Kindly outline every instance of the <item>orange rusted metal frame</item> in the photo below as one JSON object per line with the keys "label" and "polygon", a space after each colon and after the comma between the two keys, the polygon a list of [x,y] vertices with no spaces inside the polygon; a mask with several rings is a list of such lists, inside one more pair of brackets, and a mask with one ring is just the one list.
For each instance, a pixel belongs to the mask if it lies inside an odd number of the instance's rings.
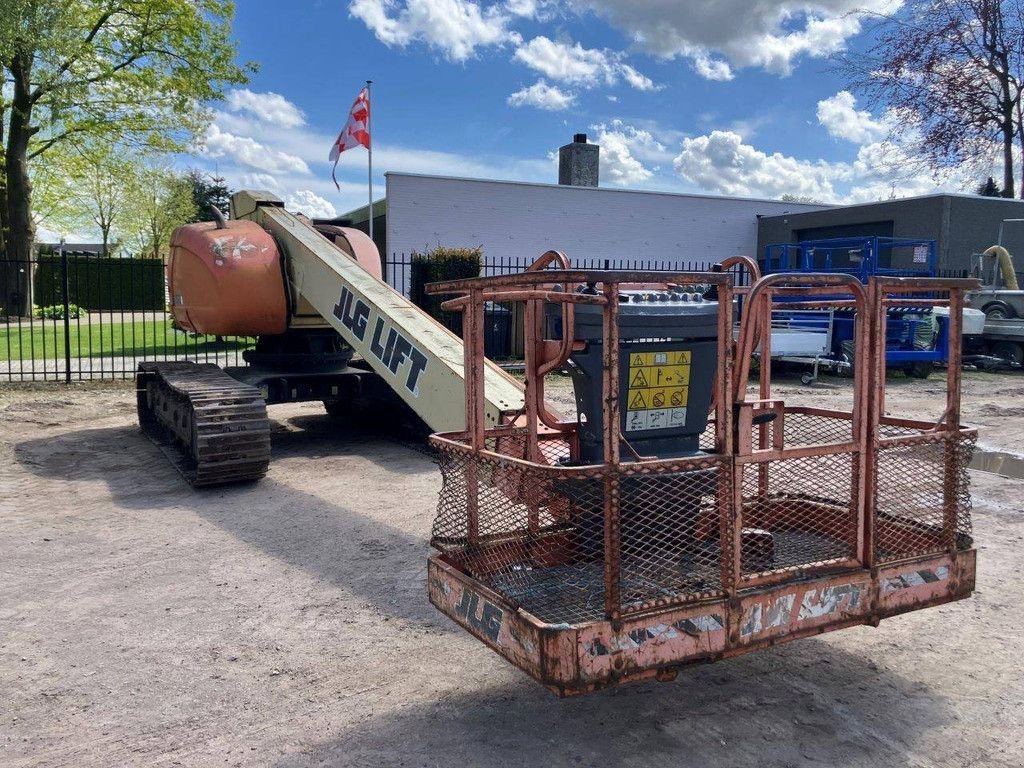
{"label": "orange rusted metal frame", "polygon": [[[485,436],[482,414],[483,393],[481,387],[483,348],[482,321],[484,300],[526,302],[527,339],[525,416],[527,463],[540,463],[539,432],[544,407],[538,400],[542,367],[549,361],[537,360],[535,338],[541,332],[544,301],[557,301],[568,307],[575,303],[603,305],[603,368],[605,443],[605,466],[595,467],[588,473],[604,482],[605,611],[611,621],[620,621],[619,573],[621,568],[619,475],[620,451],[625,439],[621,435],[619,392],[619,285],[714,284],[726,299],[720,303],[719,318],[720,332],[718,340],[718,360],[731,360],[731,277],[721,273],[675,273],[545,270],[539,268],[522,274],[435,283],[426,288],[432,294],[459,292],[463,296],[443,303],[445,309],[463,311],[467,409],[467,434],[472,450],[483,453]],[[716,444],[727,449],[729,436],[722,432],[731,421],[723,406],[716,421]],[[477,526],[478,514],[474,501],[469,511],[469,538],[472,545],[479,543]],[[582,283],[602,285],[601,296],[567,291],[567,287]],[[561,352],[573,350],[572,327],[563,323]],[[477,486],[476,466],[467,467],[467,493],[475,495]],[[548,251],[538,263],[555,260],[560,254]],[[531,508],[529,515],[531,529],[537,514]],[[576,426],[570,422],[557,427],[568,430]],[[564,287],[562,292],[550,290],[555,283]],[[724,406],[725,397],[716,399]]]}
{"label": "orange rusted metal frame", "polygon": [[[947,553],[955,564],[960,553],[957,547],[955,476],[950,470],[955,464],[956,439],[963,434],[973,435],[977,432],[961,427],[960,409],[962,378],[962,320],[965,292],[980,287],[978,279],[887,278],[873,278],[869,286],[873,317],[878,326],[873,335],[876,342],[871,349],[873,377],[870,423],[872,428],[870,439],[874,464],[870,479],[876,481],[879,451],[884,447],[919,444],[926,441],[929,433],[940,433],[944,443],[944,483],[943,502],[944,512],[943,531]],[[948,293],[949,312],[946,405],[943,415],[924,434],[886,438],[881,437],[879,426],[882,422],[895,422],[885,417],[885,344],[888,307],[916,306],[916,300],[908,299],[909,295],[922,293]],[[874,528],[868,527],[869,553],[874,563],[875,546]],[[933,305],[940,303],[932,297],[922,300]]]}
{"label": "orange rusted metal frame", "polygon": [[[975,587],[976,551],[961,551],[955,561],[945,554],[885,565],[871,571],[856,569],[815,579],[802,578],[769,587],[745,590],[733,599],[720,599],[667,607],[626,617],[620,623],[596,622],[569,626],[545,623],[463,573],[442,554],[428,561],[427,585],[430,602],[460,626],[559,696],[581,695],[625,683],[651,679],[670,680],[685,666],[711,662],[839,629],[868,624],[912,610],[946,603],[968,597]],[[496,617],[492,632],[476,618],[482,613]],[[730,614],[739,617],[735,634],[728,630]],[[475,608],[469,615],[458,609],[460,602]],[[921,581],[919,573],[932,573],[934,580]]]}
{"label": "orange rusted metal frame", "polygon": [[[771,316],[774,295],[834,297],[837,293],[849,295],[855,310],[855,340],[860,341],[868,338],[867,319],[867,297],[863,286],[852,276],[837,274],[795,274],[782,273],[765,276],[752,286],[748,296],[737,345],[737,377],[733,395],[737,417],[734,486],[734,513],[736,530],[742,531],[744,502],[742,491],[744,467],[751,464],[758,470],[758,497],[767,497],[770,462],[807,457],[849,454],[852,461],[850,499],[850,511],[857,521],[856,557],[802,568],[802,572],[826,571],[841,567],[855,567],[864,564],[864,521],[867,516],[865,488],[867,456],[867,432],[865,421],[868,378],[862,365],[854,365],[854,393],[851,414],[851,438],[849,442],[785,447],[784,440],[786,407],[782,401],[773,400],[771,393]],[[759,399],[748,400],[747,391],[750,363],[756,348],[758,329],[760,333]],[[784,569],[767,573],[737,577],[744,587],[776,583],[791,577]],[[758,425],[758,450],[753,450],[751,439],[755,415],[768,412],[775,414],[774,423]],[[785,302],[786,309],[799,302]],[[769,443],[768,436],[770,426],[773,440]],[[836,301],[832,297],[825,304]]]}
{"label": "orange rusted metal frame", "polygon": [[[463,294],[446,305],[465,312],[467,430],[431,438],[442,450],[480,457],[559,477],[601,480],[604,485],[604,621],[571,627],[546,625],[468,576],[446,554],[430,558],[430,600],[460,624],[561,695],[579,693],[624,681],[662,675],[667,668],[734,655],[771,644],[857,624],[877,624],[881,617],[966,597],[974,588],[975,550],[957,550],[954,438],[974,434],[960,425],[959,347],[950,348],[946,413],[937,423],[884,417],[885,309],[893,305],[908,306],[907,293],[949,293],[950,339],[959,340],[964,293],[977,281],[905,278],[872,279],[867,287],[845,275],[770,275],[756,280],[746,293],[738,343],[732,343],[734,291],[731,276],[720,273],[653,273],[556,270],[436,284],[428,292]],[[509,433],[511,426],[484,429],[482,414],[483,346],[482,321],[484,300],[525,301],[534,332],[540,333],[544,301],[603,305],[605,462],[600,465],[550,466],[535,449],[523,459],[486,448],[486,436]],[[622,285],[713,283],[719,292],[718,363],[714,404],[715,452],[705,457],[620,463],[621,437],[619,386],[618,292]],[[622,605],[620,591],[620,482],[626,475],[682,472],[717,466],[721,588],[718,592]],[[776,460],[833,455],[851,456],[850,510],[856,528],[855,556],[764,573],[742,573],[743,467],[757,466],[759,495],[768,492],[768,467]],[[773,296],[810,297],[807,301],[786,301],[786,308],[806,305],[855,308],[856,348],[854,402],[850,412],[789,406],[771,397],[770,320]],[[944,494],[943,551],[879,564],[874,539],[877,451],[886,446],[931,443],[946,438]],[[607,667],[583,668],[594,660],[583,651],[594,638],[633,637],[631,628],[677,626],[697,619],[720,630],[706,632],[703,645],[684,638],[662,652],[647,655],[643,648]],[[786,447],[784,418],[789,413],[850,421],[852,439]],[[450,600],[457,589],[489,602],[508,618],[508,638],[485,636],[473,620],[457,615]],[[470,545],[478,544],[476,465],[466,464]],[[778,624],[751,631],[753,618],[786,602],[806,607]],[[746,393],[751,355],[761,347],[760,397],[749,400]],[[537,401],[515,428],[524,429],[536,447],[543,408]],[[813,601],[827,594],[854,595],[823,614],[815,613]],[[537,377],[545,356],[535,350],[527,358],[527,378]],[[775,423],[760,425],[756,448],[751,439],[756,414],[775,412]],[[917,433],[898,437],[881,437],[879,424],[904,427]],[[934,579],[919,587],[906,586],[920,570],[931,570]],[[583,282],[599,286],[597,295],[570,292],[569,287]],[[571,350],[571,325],[564,324],[559,351]],[[570,436],[575,424],[559,423]],[[934,306],[944,300],[920,299]]]}

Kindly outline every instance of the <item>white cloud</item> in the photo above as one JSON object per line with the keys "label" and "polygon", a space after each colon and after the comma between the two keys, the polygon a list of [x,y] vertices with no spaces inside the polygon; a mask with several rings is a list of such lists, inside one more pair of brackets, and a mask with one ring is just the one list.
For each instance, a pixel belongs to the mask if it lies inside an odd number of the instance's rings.
{"label": "white cloud", "polygon": [[[598,124],[590,127],[596,133],[595,142],[601,146],[600,169],[602,181],[621,186],[632,186],[650,181],[658,168],[656,164],[670,161],[673,156],[665,145],[658,141],[650,131],[630,125],[616,119],[607,124]],[[654,163],[653,168],[644,163]]]}
{"label": "white cloud", "polygon": [[479,47],[498,46],[521,41],[520,35],[507,27],[512,17],[499,5],[486,6],[470,0],[407,0],[400,4],[394,0],[352,0],[349,5],[349,14],[362,21],[381,42],[389,46],[405,47],[416,40],[441,51],[452,61],[464,61],[473,56]]}
{"label": "white cloud", "polygon": [[263,122],[273,123],[292,128],[301,126],[305,124],[305,116],[298,107],[281,95],[272,92],[258,93],[245,89],[237,89],[229,92],[227,99],[228,110],[235,112],[248,113]]}
{"label": "white cloud", "polygon": [[656,90],[654,82],[648,77],[629,65],[620,63],[618,67],[623,78],[629,85],[638,90],[645,91]]}
{"label": "white cloud", "polygon": [[833,183],[849,176],[849,169],[841,164],[830,164],[823,161],[806,161],[776,153],[768,154],[744,142],[738,133],[716,130],[707,135],[684,139],[680,151],[673,160],[674,169],[681,176],[703,190],[729,195],[778,198],[788,194],[825,201],[835,200],[837,196]]}
{"label": "white cloud", "polygon": [[652,177],[653,172],[640,161],[632,155],[629,142],[626,136],[620,132],[609,132],[605,131],[598,134],[597,141],[601,148],[600,161],[600,173],[603,180],[619,186],[629,186],[647,181]]}
{"label": "white cloud", "polygon": [[549,111],[558,111],[567,109],[575,103],[575,95],[561,90],[558,86],[549,85],[542,79],[530,86],[521,89],[510,95],[506,100],[509,105],[515,107],[530,106]]}
{"label": "white cloud", "polygon": [[638,90],[649,91],[655,88],[653,81],[622,61],[624,54],[606,49],[587,49],[577,42],[552,40],[544,36],[538,36],[517,48],[514,59],[554,80],[586,87],[594,87],[601,84],[609,86],[616,84],[621,78]]}
{"label": "white cloud", "polygon": [[731,68],[728,63],[719,59],[713,59],[704,51],[700,50],[686,49],[693,52],[684,54],[691,57],[694,69],[698,74],[706,79],[714,81],[728,81],[733,79],[734,75]]}
{"label": "white cloud", "polygon": [[690,59],[696,71],[703,77],[714,80],[732,79],[734,68],[758,67],[777,74],[787,75],[800,57],[820,58],[842,50],[850,38],[860,32],[862,19],[866,14],[891,12],[903,5],[903,0],[714,0],[672,0],[574,0],[575,6],[594,10],[631,37],[642,50],[667,58],[681,57]]}
{"label": "white cloud", "polygon": [[273,149],[248,136],[241,136],[222,130],[215,121],[209,128],[203,140],[203,154],[215,159],[228,157],[248,167],[273,173],[285,173],[310,174],[309,166],[298,156]]}
{"label": "white cloud", "polygon": [[539,9],[537,0],[507,0],[505,6],[507,11],[512,15],[527,18],[532,18],[537,14]]}
{"label": "white cloud", "polygon": [[513,16],[529,19],[544,21],[548,20],[557,9],[558,4],[558,0],[506,0],[505,5],[507,12]]}
{"label": "white cloud", "polygon": [[310,218],[333,218],[337,216],[337,210],[331,202],[311,190],[303,189],[290,194],[285,197],[285,207],[290,211],[303,213]]}
{"label": "white cloud", "polygon": [[673,167],[679,176],[703,190],[727,195],[778,198],[788,194],[829,203],[856,203],[932,193],[945,190],[966,190],[991,172],[987,167],[965,167],[948,170],[940,179],[929,171],[911,146],[912,138],[903,143],[870,140],[879,133],[871,130],[862,133],[865,139],[852,163],[802,159],[780,153],[767,153],[750,144],[736,132],[716,130],[706,135],[683,139],[680,150],[673,161]]}
{"label": "white cloud", "polygon": [[246,173],[241,178],[241,187],[249,189],[259,189],[271,191],[275,191],[280,190],[280,183],[273,175],[262,173]]}
{"label": "white cloud", "polygon": [[829,134],[835,137],[859,144],[863,144],[879,140],[889,132],[890,127],[885,120],[875,120],[868,110],[856,110],[856,99],[850,92],[843,90],[832,96],[817,103],[817,118],[820,124],[825,127]]}

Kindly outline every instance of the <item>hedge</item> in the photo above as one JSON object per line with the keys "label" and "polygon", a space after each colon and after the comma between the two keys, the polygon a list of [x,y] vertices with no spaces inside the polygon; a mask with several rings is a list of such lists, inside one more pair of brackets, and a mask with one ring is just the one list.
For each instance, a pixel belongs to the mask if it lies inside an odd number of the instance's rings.
{"label": "hedge", "polygon": [[[101,310],[116,311],[162,311],[166,309],[164,270],[162,262],[156,260],[96,258],[71,256],[68,260],[69,301],[89,311]],[[38,306],[63,304],[61,259],[56,256],[40,255],[34,278],[34,303]]]}
{"label": "hedge", "polygon": [[425,285],[432,282],[479,277],[482,260],[482,248],[451,248],[439,246],[424,253],[415,252],[411,253],[410,282],[410,300],[435,318],[443,322],[457,332],[461,330],[461,313],[452,313],[444,312],[439,308],[442,302],[453,297],[428,295],[425,290]]}

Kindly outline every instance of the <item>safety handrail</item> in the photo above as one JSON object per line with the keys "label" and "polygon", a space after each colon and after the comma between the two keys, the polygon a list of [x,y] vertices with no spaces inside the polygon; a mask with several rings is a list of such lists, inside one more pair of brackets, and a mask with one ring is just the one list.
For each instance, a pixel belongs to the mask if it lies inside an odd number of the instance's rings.
{"label": "safety handrail", "polygon": [[866,314],[867,299],[864,287],[857,279],[849,275],[822,273],[775,273],[760,278],[752,287],[746,298],[747,304],[742,317],[739,337],[736,347],[736,370],[734,402],[745,402],[751,359],[755,348],[765,330],[760,327],[760,319],[764,311],[762,303],[769,300],[773,288],[802,288],[806,294],[826,294],[828,289],[843,288],[853,295],[857,312],[856,328],[859,338],[864,338],[863,325]]}

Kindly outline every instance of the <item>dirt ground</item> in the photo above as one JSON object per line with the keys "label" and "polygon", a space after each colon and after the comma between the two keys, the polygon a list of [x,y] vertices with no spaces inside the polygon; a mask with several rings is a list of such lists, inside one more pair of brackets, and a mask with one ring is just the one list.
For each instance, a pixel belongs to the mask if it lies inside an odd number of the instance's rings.
{"label": "dirt ground", "polygon": [[[974,471],[975,533],[980,552],[977,594],[968,600],[887,620],[878,628],[854,628],[682,672],[674,683],[642,683],[566,701],[556,698],[433,610],[424,595],[427,543],[440,477],[429,455],[394,441],[338,428],[314,405],[276,407],[271,474],[256,486],[192,492],[136,427],[130,385],[48,385],[0,388],[0,765],[5,766],[493,766],[1024,766],[1024,676],[1019,668],[1024,624],[1021,552],[1024,548],[1023,482]],[[981,443],[988,448],[1024,454],[1024,375],[966,374],[965,419],[982,427]],[[941,381],[892,380],[887,410],[907,416],[941,413]],[[790,401],[842,402],[850,383],[836,379],[811,389],[790,381],[777,391]],[[564,382],[555,387],[558,400],[569,401]]]}

